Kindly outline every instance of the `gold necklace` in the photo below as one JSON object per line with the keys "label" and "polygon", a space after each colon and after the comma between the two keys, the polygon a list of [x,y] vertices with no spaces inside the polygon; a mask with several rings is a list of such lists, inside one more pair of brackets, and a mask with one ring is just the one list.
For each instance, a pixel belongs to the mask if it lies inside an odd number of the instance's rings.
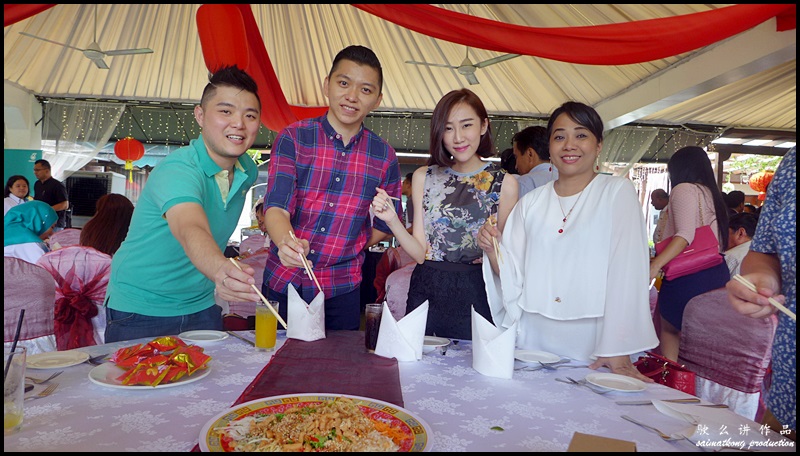
{"label": "gold necklace", "polygon": [[[561,198],[555,191],[555,185],[553,185],[553,189],[556,196],[563,216],[562,223],[562,227],[558,231],[559,234],[562,234],[568,218],[578,203],[582,195],[583,190],[579,193],[578,197],[573,205],[570,209],[569,212],[565,213],[560,199]],[[585,191],[585,186],[584,189]]]}

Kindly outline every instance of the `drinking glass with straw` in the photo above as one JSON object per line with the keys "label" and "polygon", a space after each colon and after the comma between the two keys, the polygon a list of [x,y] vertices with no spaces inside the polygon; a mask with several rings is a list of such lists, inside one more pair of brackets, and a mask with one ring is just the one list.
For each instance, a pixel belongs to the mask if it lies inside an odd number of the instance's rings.
{"label": "drinking glass with straw", "polygon": [[[15,334],[12,344],[11,348],[11,352],[14,352],[18,343],[21,332],[21,329],[24,317],[25,309],[20,309],[20,314],[18,319],[18,323]],[[13,357],[13,355],[9,357],[4,368],[4,385]]]}

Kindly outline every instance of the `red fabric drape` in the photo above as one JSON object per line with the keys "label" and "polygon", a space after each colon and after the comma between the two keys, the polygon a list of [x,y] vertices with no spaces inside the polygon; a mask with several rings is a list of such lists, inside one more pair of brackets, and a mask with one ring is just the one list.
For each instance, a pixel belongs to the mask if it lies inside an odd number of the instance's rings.
{"label": "red fabric drape", "polygon": [[4,4],[4,27],[8,26],[44,11],[56,5],[54,4]]}
{"label": "red fabric drape", "polygon": [[235,64],[246,71],[257,82],[262,106],[261,122],[268,128],[279,132],[283,127],[300,119],[322,115],[327,111],[327,107],[296,107],[288,104],[274,70],[261,35],[249,4],[228,5],[206,4],[198,8],[197,23],[205,62],[209,71],[213,71],[221,66]]}
{"label": "red fabric drape", "polygon": [[352,4],[357,8],[411,30],[436,38],[473,47],[501,52],[536,56],[571,63],[601,65],[618,65],[640,63],[668,57],[697,49],[745,31],[773,17],[780,16],[780,27],[789,27],[796,14],[796,5],[779,4],[757,5],[737,5],[699,13],[665,18],[596,26],[543,28],[519,26],[467,15],[424,4]]}

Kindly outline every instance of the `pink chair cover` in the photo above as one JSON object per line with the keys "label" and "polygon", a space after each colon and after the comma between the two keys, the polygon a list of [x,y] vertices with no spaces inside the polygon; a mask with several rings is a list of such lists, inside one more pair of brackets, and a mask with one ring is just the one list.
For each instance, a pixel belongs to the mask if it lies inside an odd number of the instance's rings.
{"label": "pink chair cover", "polygon": [[37,263],[50,273],[56,284],[55,332],[59,350],[64,350],[104,343],[105,320],[105,311],[103,306],[111,268],[111,256],[90,247],[80,246],[69,246],[43,255]]}
{"label": "pink chair cover", "polygon": [[386,280],[391,273],[414,261],[404,250],[401,246],[396,247],[391,247],[385,251],[376,267],[376,272],[373,284],[376,290],[376,302],[383,302],[386,298]]}
{"label": "pink chair cover", "polygon": [[265,242],[268,242],[268,237],[260,234],[254,234],[242,240],[239,247],[239,255],[248,255],[253,254],[259,250],[265,247]]}
{"label": "pink chair cover", "polygon": [[697,296],[688,302],[684,312],[680,346],[680,362],[698,375],[697,395],[709,401],[725,403],[738,413],[751,419],[756,415],[765,375],[771,360],[771,350],[778,319],[774,316],[757,320],[739,313],[730,305],[726,288],[720,288]]}
{"label": "pink chair cover", "polygon": [[[255,280],[255,285],[260,291],[263,279],[263,275],[269,251],[263,250],[253,255],[239,261],[250,266],[255,270],[254,278]],[[225,307],[223,303],[218,303],[223,309],[223,313],[234,313],[244,317],[255,315],[255,311],[256,301],[243,302],[227,301],[228,308],[228,312],[224,312]]]}
{"label": "pink chair cover", "polygon": [[68,228],[54,233],[50,237],[50,242],[51,249],[55,250],[66,247],[80,244],[80,237],[81,229]]}
{"label": "pink chair cover", "polygon": [[54,332],[54,319],[55,285],[49,273],[40,266],[13,257],[4,257],[4,345],[9,348],[12,344],[19,320],[20,309],[25,309],[18,345],[27,347],[29,354],[33,354],[57,350]]}
{"label": "pink chair cover", "polygon": [[408,292],[410,284],[411,276],[417,263],[412,262],[389,274],[386,280],[386,302],[394,318],[398,320],[404,317],[406,312]]}

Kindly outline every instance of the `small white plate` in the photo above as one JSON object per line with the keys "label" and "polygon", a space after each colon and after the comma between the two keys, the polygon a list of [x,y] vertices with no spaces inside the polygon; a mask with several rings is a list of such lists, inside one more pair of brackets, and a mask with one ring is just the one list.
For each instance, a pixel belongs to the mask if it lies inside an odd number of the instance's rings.
{"label": "small white plate", "polygon": [[597,386],[615,391],[628,392],[636,392],[646,390],[646,384],[638,379],[618,374],[610,373],[591,373],[584,378],[590,383]]}
{"label": "small white plate", "polygon": [[523,362],[530,363],[534,362],[549,363],[554,363],[559,361],[561,357],[555,354],[547,352],[542,351],[528,350],[515,350],[515,359]]}
{"label": "small white plate", "polygon": [[188,331],[179,334],[178,337],[188,343],[201,344],[205,343],[221,341],[228,338],[229,334],[225,332],[213,330],[194,330]]}
{"label": "small white plate", "polygon": [[450,339],[446,338],[431,336],[425,336],[424,338],[423,353],[429,353],[437,348],[449,345],[451,343]]}
{"label": "small white plate", "polygon": [[34,369],[47,369],[64,368],[82,363],[89,359],[89,354],[81,351],[58,351],[41,353],[28,356],[26,360],[26,367]]}
{"label": "small white plate", "polygon": [[116,380],[126,371],[112,362],[108,362],[95,367],[89,372],[88,377],[94,383],[106,387],[122,389],[155,389],[179,386],[197,381],[209,375],[211,371],[211,367],[207,367],[201,371],[193,373],[191,376],[185,375],[175,382],[163,383],[155,386],[139,385],[124,385],[120,380]]}

